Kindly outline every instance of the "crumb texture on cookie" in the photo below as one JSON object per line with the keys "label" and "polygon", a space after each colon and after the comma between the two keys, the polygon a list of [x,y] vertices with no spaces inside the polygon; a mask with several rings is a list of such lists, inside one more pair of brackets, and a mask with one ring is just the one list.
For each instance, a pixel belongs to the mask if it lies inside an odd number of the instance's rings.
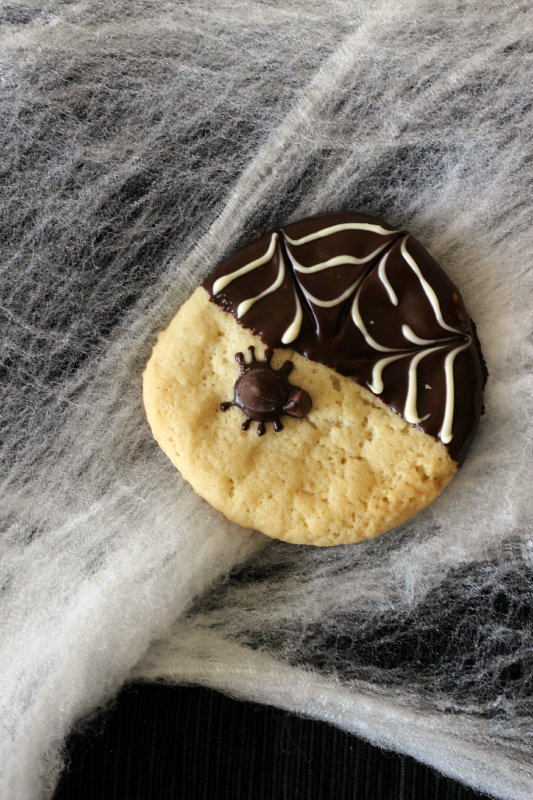
{"label": "crumb texture on cookie", "polygon": [[254,345],[258,359],[266,352],[260,338],[237,324],[234,317],[209,301],[209,294],[200,286],[179,311],[167,329],[160,334],[143,377],[144,403],[154,438],[195,491],[231,520],[288,542],[324,546],[355,542],[379,535],[409,519],[435,499],[451,479],[457,468],[442,443],[404,421],[369,391],[344,376],[287,348],[275,351],[272,364],[278,370],[288,358],[295,363],[290,380],[309,393],[313,404],[309,415],[300,420],[284,416],[284,430],[275,434],[272,423],[267,423],[267,436],[257,436],[255,422],[247,432],[240,429],[245,417],[237,406],[222,413],[219,403],[231,396],[239,371],[234,356]]}

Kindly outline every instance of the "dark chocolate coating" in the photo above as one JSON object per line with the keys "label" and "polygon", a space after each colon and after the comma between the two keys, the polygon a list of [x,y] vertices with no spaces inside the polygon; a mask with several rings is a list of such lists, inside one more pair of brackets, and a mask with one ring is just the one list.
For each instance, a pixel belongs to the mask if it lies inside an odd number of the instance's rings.
{"label": "dark chocolate coating", "polygon": [[[452,458],[462,464],[476,432],[482,411],[484,378],[481,352],[459,291],[421,244],[405,231],[397,231],[383,221],[362,213],[342,212],[311,217],[269,233],[246,246],[216,267],[203,284],[212,301],[238,318],[239,305],[262,294],[279,282],[279,286],[253,303],[237,321],[259,336],[269,348],[288,347],[349,377],[362,386],[373,390],[391,409],[433,437],[444,440],[444,419],[451,420],[451,441],[444,442]],[[380,230],[340,230],[304,243],[303,238],[334,226],[352,224],[380,225]],[[216,281],[264,257],[273,248],[272,256],[263,264],[233,279],[227,286],[213,290]],[[386,358],[398,356],[381,369],[383,388],[378,392],[373,380],[373,369]],[[297,337],[283,343],[297,314],[298,300],[303,314]],[[407,401],[416,392],[416,417],[408,416]],[[378,269],[385,256],[385,282]],[[322,264],[318,271],[304,271]],[[370,257],[365,263],[352,263]],[[332,265],[324,263],[337,258]]]}
{"label": "dark chocolate coating", "polygon": [[240,408],[246,414],[246,419],[242,426],[242,430],[248,430],[251,421],[258,421],[257,433],[261,436],[266,432],[265,422],[272,421],[276,432],[284,429],[279,416],[286,414],[300,419],[309,412],[312,404],[310,396],[306,391],[290,383],[287,378],[294,366],[291,361],[286,361],[278,371],[271,366],[272,350],[268,348],[262,362],[255,359],[255,347],[249,347],[250,363],[246,364],[243,353],[237,353],[235,357],[240,367],[241,373],[235,384],[233,401],[221,402],[221,409],[225,411],[234,405]]}

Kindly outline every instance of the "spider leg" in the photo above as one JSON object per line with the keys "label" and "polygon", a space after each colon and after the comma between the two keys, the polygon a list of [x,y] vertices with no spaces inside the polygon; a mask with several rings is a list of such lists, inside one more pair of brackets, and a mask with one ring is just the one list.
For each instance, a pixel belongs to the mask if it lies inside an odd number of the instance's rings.
{"label": "spider leg", "polygon": [[264,434],[266,429],[263,421],[261,421],[258,423],[257,432],[259,436],[265,435]]}
{"label": "spider leg", "polygon": [[225,401],[227,402],[222,402],[220,405],[222,411],[225,411],[231,407],[234,403],[234,401]]}
{"label": "spider leg", "polygon": [[279,371],[281,373],[286,376],[293,370],[294,366],[293,362],[291,361],[286,361],[283,365]]}
{"label": "spider leg", "polygon": [[250,423],[250,419],[246,419],[244,423],[243,423],[241,427],[243,431],[247,431],[249,429]]}
{"label": "spider leg", "polygon": [[274,430],[277,432],[282,431],[284,427],[280,420],[279,419],[275,419],[273,422]]}

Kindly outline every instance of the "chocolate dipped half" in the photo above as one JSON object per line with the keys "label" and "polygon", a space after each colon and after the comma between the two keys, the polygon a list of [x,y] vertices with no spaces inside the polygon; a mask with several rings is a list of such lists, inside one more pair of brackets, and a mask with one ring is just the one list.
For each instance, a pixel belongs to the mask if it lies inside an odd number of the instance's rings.
{"label": "chocolate dipped half", "polygon": [[457,288],[427,251],[413,236],[369,215],[350,212],[317,215],[270,232],[247,245],[216,267],[203,284],[212,302],[235,317],[240,325],[259,336],[267,348],[288,348],[329,367],[371,391],[402,418],[443,443],[454,461],[461,465],[474,438],[483,409],[483,391],[486,369],[475,330]]}

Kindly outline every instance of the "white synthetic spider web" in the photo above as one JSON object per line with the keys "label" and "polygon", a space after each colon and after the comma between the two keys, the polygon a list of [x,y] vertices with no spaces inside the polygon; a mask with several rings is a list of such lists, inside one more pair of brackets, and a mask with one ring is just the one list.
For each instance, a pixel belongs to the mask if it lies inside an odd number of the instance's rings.
{"label": "white synthetic spider web", "polygon": [[[530,17],[523,2],[316,2],[228,3],[37,3],[0,6],[3,141],[2,262],[2,506],[0,654],[0,795],[3,799],[50,797],[62,765],[62,750],[68,731],[133,677],[199,682],[334,722],[380,744],[415,756],[474,786],[514,800],[533,794],[531,754],[532,576],[530,409],[530,140],[527,122]],[[487,412],[468,460],[443,496],[415,520],[373,542],[330,550],[291,547],[236,528],[194,495],[153,442],[142,411],[140,377],[156,334],[219,259],[264,231],[314,212],[346,208],[376,214],[416,235],[457,282],[478,329],[491,376],[486,391]]]}

